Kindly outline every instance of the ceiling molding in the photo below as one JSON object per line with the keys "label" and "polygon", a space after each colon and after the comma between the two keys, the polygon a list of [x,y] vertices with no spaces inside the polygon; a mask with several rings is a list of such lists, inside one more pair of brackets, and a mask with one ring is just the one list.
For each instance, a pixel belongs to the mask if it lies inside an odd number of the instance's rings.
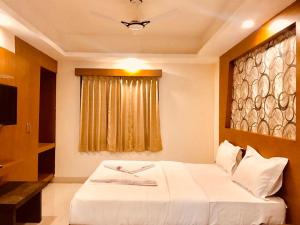
{"label": "ceiling molding", "polygon": [[198,54],[139,54],[117,53],[103,53],[81,52],[67,52],[60,46],[19,15],[1,0],[0,1],[0,16],[3,15],[10,19],[10,24],[5,25],[0,22],[0,26],[2,26],[9,31],[50,56],[57,60],[65,59],[104,62],[118,61],[118,60],[126,58],[138,58],[153,63],[188,63],[193,64],[197,63],[206,64],[212,64],[218,62],[218,57],[245,37],[256,29],[266,21],[294,1],[295,0],[290,0],[282,1],[270,10],[270,0],[262,1],[256,0],[259,2],[259,6],[263,8],[269,7],[268,12],[262,15],[262,13],[258,13],[253,16],[259,17],[259,21],[256,21],[256,26],[251,29],[237,32],[232,32],[234,27],[236,31],[236,26],[240,23],[242,18],[250,15],[245,12],[253,11],[256,6],[253,4],[253,0],[246,0],[235,12],[231,17],[207,42],[199,51]]}
{"label": "ceiling molding", "polygon": [[[198,55],[203,56],[220,56],[222,55],[249,35],[258,29],[271,18],[296,1],[294,0],[276,1],[276,5],[274,0],[266,0],[262,1],[246,0],[235,12],[212,37],[208,40],[204,46],[199,50]],[[252,28],[248,29],[242,29],[240,24],[244,21],[249,19],[253,20],[255,24]],[[253,13],[249,18],[249,11]],[[269,6],[272,5],[272,7]]]}
{"label": "ceiling molding", "polygon": [[94,53],[74,52],[68,52],[70,53],[65,53],[65,57],[72,60],[78,60],[95,61],[108,62],[117,61],[126,58],[137,58],[146,61],[150,63],[176,63],[195,64],[199,63],[204,64],[213,64],[218,62],[218,57],[206,57],[200,56],[196,54],[139,54],[115,53]]}
{"label": "ceiling molding", "polygon": [[49,55],[54,58],[58,59],[65,54],[64,50],[36,28],[21,17],[13,10],[9,7],[1,0],[0,1],[0,25],[11,32],[11,33],[27,42],[33,46]]}
{"label": "ceiling molding", "polygon": [[11,9],[4,3],[0,0],[0,13],[10,19],[10,24],[8,24],[6,28],[4,24],[0,24],[11,32],[15,35],[19,37],[38,49],[44,52],[50,56],[57,60],[64,59],[108,62],[115,61],[126,58],[138,58],[147,61],[151,63],[189,63],[193,64],[197,63],[206,64],[212,64],[218,62],[218,57],[206,57],[200,56],[196,54],[138,54],[116,53],[101,53],[79,52],[66,52],[58,45],[21,17]]}

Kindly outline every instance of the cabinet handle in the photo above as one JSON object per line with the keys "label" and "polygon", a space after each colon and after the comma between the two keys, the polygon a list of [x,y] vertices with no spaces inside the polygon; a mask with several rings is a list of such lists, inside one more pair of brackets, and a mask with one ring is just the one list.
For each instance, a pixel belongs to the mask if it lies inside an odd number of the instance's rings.
{"label": "cabinet handle", "polygon": [[31,132],[31,125],[28,121],[26,124],[26,133],[30,134]]}

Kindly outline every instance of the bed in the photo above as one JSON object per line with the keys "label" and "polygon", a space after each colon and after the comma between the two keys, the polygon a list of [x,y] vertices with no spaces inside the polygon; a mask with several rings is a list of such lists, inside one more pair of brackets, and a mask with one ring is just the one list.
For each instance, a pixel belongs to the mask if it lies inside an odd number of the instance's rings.
{"label": "bed", "polygon": [[[99,166],[78,191],[72,199],[70,209],[70,224],[91,225],[208,225],[226,225],[259,224],[263,223],[270,224],[282,224],[285,219],[286,206],[283,200],[278,197],[272,197],[265,200],[257,198],[234,182],[232,182],[228,174],[216,164],[188,164],[179,162],[165,161],[154,162],[136,161],[104,161]],[[134,164],[140,164],[151,163],[155,166],[139,173],[139,175],[148,179],[153,179],[157,181],[157,186],[143,186],[112,184],[93,182],[97,177],[108,174],[119,173],[104,166],[105,163]]]}

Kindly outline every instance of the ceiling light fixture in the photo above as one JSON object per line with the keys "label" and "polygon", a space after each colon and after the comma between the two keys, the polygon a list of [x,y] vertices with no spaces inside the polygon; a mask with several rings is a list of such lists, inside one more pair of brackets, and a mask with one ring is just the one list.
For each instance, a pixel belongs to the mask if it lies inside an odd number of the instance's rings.
{"label": "ceiling light fixture", "polygon": [[133,4],[139,4],[143,3],[143,0],[131,0],[129,1]]}
{"label": "ceiling light fixture", "polygon": [[121,21],[121,23],[125,25],[128,28],[133,31],[138,31],[143,29],[147,25],[151,22],[149,21],[143,21],[133,20],[130,22]]}
{"label": "ceiling light fixture", "polygon": [[241,26],[243,29],[248,29],[252,28],[255,24],[253,20],[247,20],[243,21],[243,22]]}
{"label": "ceiling light fixture", "polygon": [[12,25],[12,19],[8,16],[4,14],[0,13],[0,26],[7,28],[11,27]]}

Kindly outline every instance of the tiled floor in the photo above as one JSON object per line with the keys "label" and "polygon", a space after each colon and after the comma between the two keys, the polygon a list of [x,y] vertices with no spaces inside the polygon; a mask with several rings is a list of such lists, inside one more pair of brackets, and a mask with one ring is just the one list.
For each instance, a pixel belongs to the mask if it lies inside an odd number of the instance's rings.
{"label": "tiled floor", "polygon": [[79,188],[83,184],[73,184],[65,183],[67,184],[59,183],[51,183],[43,190],[42,197],[42,222],[38,224],[30,223],[26,223],[26,225],[68,225],[69,209],[70,202],[74,194]]}

